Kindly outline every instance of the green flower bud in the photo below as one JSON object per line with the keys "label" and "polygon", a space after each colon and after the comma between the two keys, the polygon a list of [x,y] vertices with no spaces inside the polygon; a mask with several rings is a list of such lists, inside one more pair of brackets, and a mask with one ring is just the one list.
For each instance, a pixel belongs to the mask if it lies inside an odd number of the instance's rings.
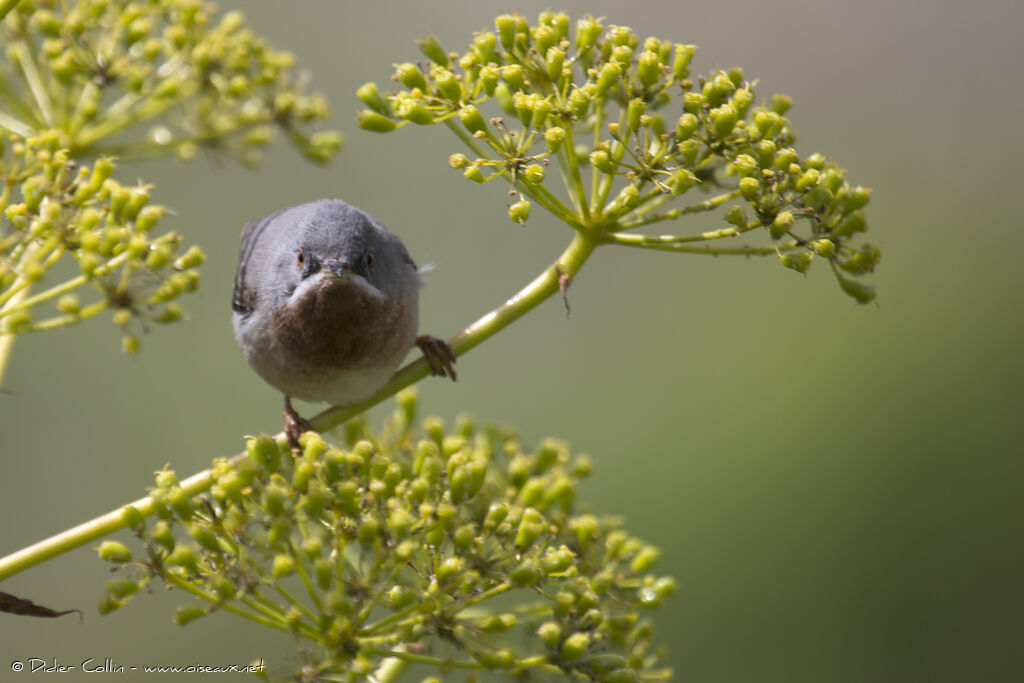
{"label": "green flower bud", "polygon": [[738,186],[742,196],[749,201],[753,201],[760,190],[760,182],[754,177],[745,177],[740,180]]}
{"label": "green flower bud", "polygon": [[754,96],[753,92],[748,88],[743,88],[736,91],[733,96],[731,101],[737,112],[739,120],[744,120],[748,113],[753,102]]}
{"label": "green flower bud", "polygon": [[881,250],[872,245],[865,244],[846,261],[839,264],[843,269],[853,274],[863,274],[874,270],[881,257]]}
{"label": "green flower bud", "polygon": [[523,69],[519,64],[511,64],[500,67],[500,71],[502,79],[508,86],[511,91],[515,92],[523,90],[525,79]]}
{"label": "green flower bud", "polygon": [[769,227],[769,233],[773,239],[779,239],[786,235],[793,225],[795,220],[794,214],[790,211],[784,211],[776,215]]}
{"label": "green flower bud", "polygon": [[569,108],[575,117],[580,118],[585,116],[590,106],[591,98],[587,90],[581,88],[577,88],[572,91],[569,96]]}
{"label": "green flower bud", "polygon": [[842,215],[846,216],[864,207],[869,202],[871,192],[870,188],[866,188],[861,186],[857,186],[850,193],[842,207]]}
{"label": "green flower bud", "polygon": [[543,182],[545,175],[545,168],[539,164],[530,164],[523,172],[523,177],[530,183],[535,184]]}
{"label": "green flower bud", "polygon": [[524,224],[530,215],[531,203],[527,200],[523,199],[516,202],[511,205],[508,210],[508,214],[510,219],[520,224]]}
{"label": "green flower bud", "polygon": [[562,646],[561,655],[562,659],[566,661],[574,661],[580,658],[584,655],[590,644],[590,634],[583,632],[576,632],[567,637]]}
{"label": "green flower bud", "polygon": [[394,101],[395,114],[404,119],[420,125],[428,125],[434,122],[431,114],[427,107],[417,100],[409,96],[404,96],[399,95]]}
{"label": "green flower bud", "polygon": [[754,175],[758,169],[757,163],[752,156],[745,154],[737,155],[733,165],[738,175],[744,178],[749,177]]}
{"label": "green flower bud", "polygon": [[501,80],[495,87],[494,96],[501,108],[507,113],[511,115],[516,115],[514,104],[511,91],[507,83]]}
{"label": "green flower bud", "polygon": [[696,45],[676,45],[673,66],[673,76],[675,80],[680,81],[684,80],[689,74],[689,66],[696,49]]}
{"label": "green flower bud", "polygon": [[543,571],[548,574],[552,574],[564,572],[572,566],[575,556],[571,550],[564,545],[556,549],[551,547],[547,548],[540,561],[540,565]]}
{"label": "green flower bud", "polygon": [[465,569],[465,561],[459,557],[449,557],[443,561],[437,571],[437,578],[440,583],[444,584],[454,579],[460,573]]}
{"label": "green flower bud", "polygon": [[465,168],[464,177],[475,182],[482,183],[486,180],[481,171],[479,165],[473,164]]}
{"label": "green flower bud", "polygon": [[603,28],[600,22],[589,15],[586,15],[577,21],[576,30],[576,49],[582,52],[595,46]]}
{"label": "green flower bud", "polygon": [[548,25],[541,24],[535,27],[532,35],[537,52],[541,55],[545,55],[547,51],[553,47],[558,40],[554,30]]}
{"label": "green flower bud", "polygon": [[486,31],[478,34],[474,37],[473,46],[476,52],[479,65],[485,65],[495,61],[495,50],[497,43],[497,38],[493,32]]}
{"label": "green flower bud", "polygon": [[483,84],[485,93],[489,96],[493,96],[500,77],[500,73],[497,67],[491,65],[480,67],[479,76],[480,80]]}
{"label": "green flower bud", "polygon": [[737,227],[742,228],[746,227],[747,221],[747,217],[743,208],[737,205],[731,205],[725,212],[724,217],[726,222]]}
{"label": "green flower bud", "polygon": [[795,150],[791,148],[783,148],[777,152],[775,159],[775,167],[786,171],[791,164],[796,163],[798,156]]}
{"label": "green flower bud", "polygon": [[545,131],[544,136],[547,147],[550,152],[554,152],[558,150],[565,138],[566,134],[564,129],[555,125]]}
{"label": "green flower bud", "polygon": [[437,90],[440,95],[453,103],[459,103],[462,99],[462,88],[456,76],[451,71],[434,67],[430,73],[437,87]]}
{"label": "green flower bud", "polygon": [[193,549],[187,546],[177,545],[164,562],[169,566],[183,568],[192,573],[198,572],[199,568],[199,557]]}
{"label": "green flower bud", "polygon": [[531,587],[539,584],[543,578],[542,572],[530,561],[525,561],[510,572],[508,578],[513,585],[519,588]]}
{"label": "green flower bud", "polygon": [[736,86],[725,72],[719,71],[710,80],[706,82],[702,93],[711,107],[718,107],[736,90]]}
{"label": "green flower bud", "polygon": [[486,130],[486,123],[483,117],[475,106],[470,104],[464,106],[459,110],[458,115],[464,126],[472,133]]}
{"label": "green flower bud", "polygon": [[556,84],[560,82],[562,78],[562,71],[564,63],[565,55],[564,51],[557,47],[551,47],[546,52],[546,72],[549,78]]}
{"label": "green flower bud", "polygon": [[629,102],[627,110],[627,134],[637,130],[640,124],[640,119],[646,110],[646,104],[641,98],[634,98]]}
{"label": "green flower bud", "polygon": [[809,169],[798,178],[795,184],[795,189],[802,192],[807,190],[819,183],[821,176],[820,171],[813,169]]}
{"label": "green flower bud", "polygon": [[835,243],[829,239],[822,238],[811,242],[811,247],[817,255],[827,258],[830,258],[835,255],[836,251]]}
{"label": "green flower bud", "polygon": [[514,48],[516,31],[517,20],[515,16],[507,14],[502,14],[495,18],[495,27],[498,33],[503,48],[510,51]]}
{"label": "green flower bud", "polygon": [[784,115],[792,106],[792,102],[791,98],[785,95],[778,94],[774,94],[771,100],[770,109],[779,115]]}
{"label": "green flower bud", "polygon": [[489,633],[498,633],[507,631],[518,625],[518,619],[515,614],[508,613],[492,615],[485,620],[482,625],[482,631]]}
{"label": "green flower bud", "polygon": [[831,231],[832,235],[839,237],[848,237],[859,232],[865,232],[868,228],[866,220],[866,215],[864,211],[857,211],[848,215],[839,222]]}
{"label": "green flower bud", "polygon": [[538,129],[542,127],[552,108],[551,104],[547,99],[536,97],[532,103],[532,126]]}
{"label": "green flower bud", "polygon": [[543,516],[533,508],[527,508],[524,513],[518,527],[515,544],[520,551],[527,549],[546,531],[546,525]]}
{"label": "green flower bud", "polygon": [[133,356],[139,352],[141,345],[139,338],[135,335],[130,333],[122,335],[122,352]]}
{"label": "green flower bud", "polygon": [[388,592],[388,597],[394,609],[401,609],[412,604],[417,598],[416,592],[410,588],[399,585],[394,585]]}
{"label": "green flower bud", "polygon": [[843,278],[839,278],[839,282],[841,289],[859,303],[864,304],[871,302],[876,298],[876,295],[874,286]]}
{"label": "green flower bud", "polygon": [[758,110],[754,116],[754,122],[756,128],[762,137],[768,137],[778,131],[782,125],[782,119],[777,113],[763,110]]}
{"label": "green flower bud", "polygon": [[205,255],[199,246],[191,246],[185,254],[180,257],[175,261],[173,266],[175,270],[181,270],[198,267],[205,261]]}
{"label": "green flower bud", "polygon": [[557,622],[553,621],[543,622],[536,632],[542,641],[550,648],[556,647],[561,639],[562,633],[562,628]]}
{"label": "green flower bud", "polygon": [[380,523],[375,517],[364,516],[359,525],[357,535],[360,543],[364,546],[371,546],[378,538],[380,530]]}
{"label": "green flower bud", "polygon": [[356,92],[358,98],[372,110],[377,113],[384,115],[388,114],[390,110],[385,100],[381,94],[375,82],[367,82],[358,88]]}
{"label": "green flower bud", "polygon": [[673,174],[667,184],[673,195],[682,195],[697,184],[698,180],[695,174],[688,170],[684,169],[677,169]]}
{"label": "green flower bud", "polygon": [[738,121],[738,114],[734,106],[727,103],[711,110],[709,114],[712,124],[712,132],[717,139],[722,140],[728,137],[735,128]]}
{"label": "green flower bud", "polygon": [[683,141],[690,138],[696,130],[699,124],[699,120],[693,113],[684,113],[678,120],[676,130],[676,137],[677,141]]}
{"label": "green flower bud", "polygon": [[792,252],[781,254],[779,257],[783,266],[790,268],[800,273],[805,273],[809,270],[813,257],[811,253],[803,251]]}
{"label": "green flower bud", "polygon": [[430,36],[425,38],[421,41],[417,41],[417,45],[423,54],[436,64],[447,69],[450,63],[448,55],[435,37]]}
{"label": "green flower bud", "polygon": [[291,555],[279,554],[274,557],[272,565],[272,576],[276,579],[280,579],[295,572],[295,560]]}
{"label": "green flower bud", "polygon": [[102,560],[114,563],[121,564],[131,561],[132,555],[128,549],[124,544],[114,541],[104,541],[98,546],[97,551],[99,556]]}
{"label": "green flower bud", "polygon": [[207,610],[201,606],[195,605],[177,607],[173,615],[172,620],[175,625],[181,627],[207,614]]}
{"label": "green flower bud", "polygon": [[655,52],[646,50],[638,56],[637,74],[642,85],[646,88],[648,88],[655,84],[661,77],[661,65],[659,57]]}
{"label": "green flower bud", "polygon": [[60,312],[71,315],[75,315],[79,313],[81,307],[79,299],[76,294],[67,294],[60,298],[57,303],[57,308]]}
{"label": "green flower bud", "polygon": [[588,156],[591,165],[603,172],[610,174],[614,172],[615,166],[608,151],[601,149],[596,149]]}
{"label": "green flower bud", "polygon": [[527,95],[521,92],[516,92],[513,96],[513,102],[518,116],[524,127],[529,128],[531,125],[533,114],[533,102],[537,99],[536,95]]}
{"label": "green flower bud", "polygon": [[602,96],[616,83],[622,74],[622,68],[616,62],[607,62],[601,68],[596,83],[597,95]]}
{"label": "green flower bud", "polygon": [[755,146],[759,166],[763,169],[769,169],[773,167],[775,159],[776,147],[774,142],[770,140],[762,140]]}
{"label": "green flower bud", "polygon": [[[395,70],[394,79],[397,80],[410,90],[418,89],[422,91],[427,90],[427,84],[425,75],[418,66],[409,62],[395,65]],[[373,108],[379,113],[386,113],[386,108],[384,111]]]}
{"label": "green flower bud", "polygon": [[159,545],[169,552],[173,550],[175,546],[175,540],[169,523],[165,520],[159,520],[154,524],[150,533],[150,537]]}
{"label": "green flower bud", "polygon": [[135,582],[124,579],[115,579],[106,583],[106,594],[117,600],[123,600],[132,596],[138,591],[138,586]]}
{"label": "green flower bud", "polygon": [[701,112],[706,102],[705,97],[700,93],[688,92],[683,95],[683,105],[685,112],[696,115]]}

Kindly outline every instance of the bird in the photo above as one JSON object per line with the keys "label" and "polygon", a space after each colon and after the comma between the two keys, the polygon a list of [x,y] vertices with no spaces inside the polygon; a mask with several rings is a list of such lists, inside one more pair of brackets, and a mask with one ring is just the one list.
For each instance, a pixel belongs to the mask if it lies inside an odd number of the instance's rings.
{"label": "bird", "polygon": [[398,237],[371,216],[340,199],[322,199],[285,208],[248,223],[243,230],[232,299],[234,336],[249,364],[263,380],[284,394],[284,431],[293,451],[299,451],[298,437],[313,427],[292,408],[291,398],[348,406],[369,398],[388,381],[413,346],[421,348],[433,374],[456,380],[455,353],[446,341],[418,333],[418,304],[423,275]]}

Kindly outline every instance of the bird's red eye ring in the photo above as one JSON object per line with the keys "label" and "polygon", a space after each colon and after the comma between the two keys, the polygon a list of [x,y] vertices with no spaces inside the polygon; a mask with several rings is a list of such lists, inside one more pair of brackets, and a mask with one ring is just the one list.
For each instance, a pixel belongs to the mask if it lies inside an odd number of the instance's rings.
{"label": "bird's red eye ring", "polygon": [[368,269],[372,270],[374,263],[374,259],[372,251],[368,251],[365,258],[366,260],[366,264]]}
{"label": "bird's red eye ring", "polygon": [[305,262],[305,253],[304,248],[300,246],[298,251],[297,262],[297,268],[302,269]]}

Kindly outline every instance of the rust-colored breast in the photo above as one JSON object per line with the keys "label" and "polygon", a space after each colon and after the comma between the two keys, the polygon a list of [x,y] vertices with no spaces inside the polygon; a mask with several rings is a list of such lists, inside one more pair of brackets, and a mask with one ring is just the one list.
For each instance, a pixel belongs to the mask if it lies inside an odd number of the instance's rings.
{"label": "rust-colored breast", "polygon": [[400,301],[385,297],[377,297],[352,281],[331,279],[324,281],[300,300],[279,309],[274,320],[275,337],[280,354],[290,358],[290,365],[311,371],[348,370],[374,366],[389,362],[397,355],[405,353],[412,345],[415,335],[415,313],[407,309]]}

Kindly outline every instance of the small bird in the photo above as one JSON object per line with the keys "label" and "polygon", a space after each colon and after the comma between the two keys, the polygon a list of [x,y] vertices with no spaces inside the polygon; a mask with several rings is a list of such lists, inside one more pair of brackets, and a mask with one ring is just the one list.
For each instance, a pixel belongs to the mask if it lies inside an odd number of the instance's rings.
{"label": "small bird", "polygon": [[232,299],[234,336],[253,369],[269,384],[284,393],[284,430],[294,451],[298,449],[298,436],[312,427],[293,410],[290,398],[344,405],[365,400],[385,384],[414,345],[420,346],[434,374],[456,380],[454,352],[445,341],[429,336],[417,336],[419,290],[423,283],[420,272],[398,237],[366,213],[338,199],[324,199],[283,209],[250,223],[244,228]]}

